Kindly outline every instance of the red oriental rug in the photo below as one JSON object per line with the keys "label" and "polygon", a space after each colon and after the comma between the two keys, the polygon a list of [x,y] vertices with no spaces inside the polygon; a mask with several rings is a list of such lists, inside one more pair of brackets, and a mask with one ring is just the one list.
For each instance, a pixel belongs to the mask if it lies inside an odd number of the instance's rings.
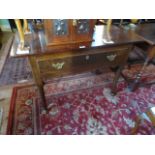
{"label": "red oriental rug", "polygon": [[[46,99],[48,104],[51,109],[48,113],[43,109],[37,88],[34,86],[15,87],[13,91],[11,102],[8,125],[7,134],[18,134],[22,135],[31,134],[40,134],[44,135],[48,134],[53,135],[86,135],[99,134],[104,135],[110,134],[114,135],[118,134],[131,134],[131,130],[135,124],[135,120],[136,116],[146,111],[150,107],[155,107],[155,85],[151,85],[150,87],[139,87],[135,92],[131,92],[128,88],[127,83],[122,79],[119,80],[118,87],[118,92],[116,96],[110,96],[110,90],[112,81],[109,79],[112,79],[114,75],[111,71],[100,75],[86,74],[78,75],[70,77],[58,79],[48,84],[44,87],[46,95]],[[152,126],[150,122],[145,120],[141,122],[137,134],[155,134],[155,130]],[[150,66],[152,67],[151,77],[149,68],[149,76],[151,80],[155,78],[154,66]],[[145,72],[144,80],[146,78],[147,72]],[[133,70],[133,76],[135,73],[135,67]],[[130,76],[132,72],[130,69]],[[124,72],[129,73],[125,70]],[[146,81],[151,81],[147,79]]]}

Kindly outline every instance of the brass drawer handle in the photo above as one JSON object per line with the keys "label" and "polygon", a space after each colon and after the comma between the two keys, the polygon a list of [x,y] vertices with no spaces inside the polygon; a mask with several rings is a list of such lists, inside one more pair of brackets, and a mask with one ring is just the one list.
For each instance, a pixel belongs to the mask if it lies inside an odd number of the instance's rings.
{"label": "brass drawer handle", "polygon": [[110,55],[106,56],[106,58],[110,61],[114,61],[117,55],[115,54]]}
{"label": "brass drawer handle", "polygon": [[59,63],[58,61],[58,63],[54,63],[53,62],[52,67],[58,70],[62,69],[65,63],[63,62]]}

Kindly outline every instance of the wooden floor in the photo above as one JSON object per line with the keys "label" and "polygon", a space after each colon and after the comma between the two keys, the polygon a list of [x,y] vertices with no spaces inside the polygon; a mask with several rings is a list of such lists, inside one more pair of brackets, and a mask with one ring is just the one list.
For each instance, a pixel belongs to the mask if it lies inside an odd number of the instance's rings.
{"label": "wooden floor", "polygon": [[12,92],[13,86],[3,86],[5,87],[0,87],[0,109],[1,107],[3,111],[2,116],[2,122],[0,130],[0,134],[6,134],[6,130],[7,126],[8,116],[10,104],[10,101]]}
{"label": "wooden floor", "polygon": [[[0,123],[0,134],[6,134],[6,132],[8,116],[11,95],[12,94],[12,90],[13,86],[3,86],[5,87],[0,87],[0,110],[1,108],[3,112],[2,113],[2,117],[0,121],[1,125]],[[3,68],[3,66],[8,55],[11,43],[13,39],[13,34],[10,32],[2,32],[4,33],[0,33],[1,40],[0,41],[2,44],[2,46],[0,50],[0,74]]]}
{"label": "wooden floor", "polygon": [[13,39],[13,33],[9,32],[2,32],[4,33],[0,33],[0,39],[1,37],[0,43],[2,43],[2,47],[0,49],[0,73],[1,73],[6,60],[9,53],[10,47],[12,43]]}

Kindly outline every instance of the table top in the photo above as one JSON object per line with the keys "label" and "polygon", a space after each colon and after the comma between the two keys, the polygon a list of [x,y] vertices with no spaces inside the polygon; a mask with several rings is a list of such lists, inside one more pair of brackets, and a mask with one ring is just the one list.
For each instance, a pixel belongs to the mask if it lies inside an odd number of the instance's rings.
{"label": "table top", "polygon": [[130,27],[130,31],[131,30],[137,34],[149,44],[151,45],[155,45],[155,23],[148,23],[144,24],[140,24],[136,26],[132,27]]}
{"label": "table top", "polygon": [[103,25],[98,25],[100,26],[95,26],[95,28],[93,36],[93,41],[90,43],[82,43],[83,46],[77,44],[73,47],[69,44],[65,45],[65,47],[57,50],[51,46],[46,46],[45,35],[44,31],[32,32],[32,33],[25,36],[25,43],[30,46],[30,50],[22,53],[17,52],[17,48],[19,43],[19,38],[17,34],[16,35],[11,49],[10,56],[16,57],[20,56],[24,56],[37,55],[50,53],[55,52],[59,52],[63,51],[67,49],[72,51],[77,50],[81,50],[81,51],[90,49],[95,48],[100,48],[112,46],[127,44],[139,43],[144,42],[144,40],[138,36],[135,32],[131,31],[125,31],[125,30],[113,25],[111,27],[110,31],[107,30],[107,26]]}

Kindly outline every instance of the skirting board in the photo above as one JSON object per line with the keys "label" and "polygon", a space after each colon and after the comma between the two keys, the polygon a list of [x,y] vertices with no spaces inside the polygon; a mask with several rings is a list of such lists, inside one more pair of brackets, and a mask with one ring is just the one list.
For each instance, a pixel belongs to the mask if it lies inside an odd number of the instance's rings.
{"label": "skirting board", "polygon": [[0,132],[1,130],[2,125],[3,113],[3,108],[0,108]]}

